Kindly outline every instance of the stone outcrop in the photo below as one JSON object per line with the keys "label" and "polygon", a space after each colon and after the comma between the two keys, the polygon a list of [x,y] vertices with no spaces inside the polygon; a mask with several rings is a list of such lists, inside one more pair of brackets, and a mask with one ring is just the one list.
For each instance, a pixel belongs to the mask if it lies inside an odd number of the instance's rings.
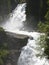
{"label": "stone outcrop", "polygon": [[[28,40],[28,36],[20,34],[17,33],[17,34],[10,32],[8,32],[8,33],[4,31],[4,28],[3,30],[1,26],[0,29],[0,51],[1,49],[4,50],[5,48],[5,51],[6,49],[9,54],[6,56],[5,55],[3,59],[2,57],[4,63],[6,63],[2,65],[17,65],[17,62],[22,49],[22,47],[23,47],[27,44]],[[4,53],[6,52],[2,52]],[[2,55],[1,53],[0,55]],[[24,37],[23,38],[23,36],[24,36]],[[5,54],[3,54],[3,55],[4,55]],[[6,57],[6,58],[5,59],[5,57]]]}
{"label": "stone outcrop", "polygon": [[[8,44],[6,45],[8,45],[8,49],[10,53],[9,54],[7,59],[5,65],[17,65],[17,62],[22,49],[22,47],[23,47],[27,44],[28,38],[29,37],[22,38],[24,39],[15,37],[8,35],[7,36],[7,40],[6,40]],[[10,34],[10,33],[9,32],[9,34]]]}

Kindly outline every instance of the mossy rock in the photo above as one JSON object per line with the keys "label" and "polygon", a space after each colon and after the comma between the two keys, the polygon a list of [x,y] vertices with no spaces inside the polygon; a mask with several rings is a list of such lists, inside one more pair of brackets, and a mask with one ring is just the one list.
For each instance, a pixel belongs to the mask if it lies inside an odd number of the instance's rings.
{"label": "mossy rock", "polygon": [[0,28],[0,32],[4,31],[4,30],[1,26]]}

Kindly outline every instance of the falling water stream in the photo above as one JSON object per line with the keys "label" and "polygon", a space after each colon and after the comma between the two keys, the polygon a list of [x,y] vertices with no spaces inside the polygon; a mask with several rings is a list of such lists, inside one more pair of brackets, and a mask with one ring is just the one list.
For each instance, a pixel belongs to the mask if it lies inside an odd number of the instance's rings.
{"label": "falling water stream", "polygon": [[40,33],[36,32],[29,32],[20,30],[24,27],[23,21],[24,22],[26,20],[26,16],[25,11],[26,3],[23,4],[18,4],[18,6],[14,9],[16,10],[12,10],[14,11],[10,14],[10,18],[3,24],[2,25],[3,28],[7,31],[15,32],[16,34],[16,32],[22,34],[31,35],[29,36],[33,37],[33,39],[29,38],[28,40],[28,44],[27,42],[26,46],[23,47],[19,58],[18,61],[17,65],[49,65],[49,63],[45,56],[42,56],[42,58],[39,56],[36,55],[39,54],[43,55],[44,51],[44,48],[40,48],[40,46],[38,44],[39,39],[38,38],[40,37]]}
{"label": "falling water stream", "polygon": [[15,30],[13,31],[17,30],[21,30],[22,27],[23,29],[23,23],[26,19],[25,11],[26,3],[22,4],[17,4],[19,5],[15,8],[16,9],[12,11],[14,12],[10,13],[10,16],[8,20],[4,23],[2,25],[4,28],[5,29],[9,31],[11,31]]}

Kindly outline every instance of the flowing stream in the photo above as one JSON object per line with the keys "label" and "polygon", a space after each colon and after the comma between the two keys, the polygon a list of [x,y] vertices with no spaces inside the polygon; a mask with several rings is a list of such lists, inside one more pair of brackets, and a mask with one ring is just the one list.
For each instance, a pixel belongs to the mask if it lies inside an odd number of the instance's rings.
{"label": "flowing stream", "polygon": [[[28,40],[28,44],[27,42],[26,46],[23,47],[19,58],[18,61],[17,65],[49,65],[49,61],[47,60],[45,56],[40,57],[42,56],[39,55],[43,55],[44,51],[44,48],[40,48],[40,45],[38,45],[39,41],[38,37],[39,38],[40,37],[40,33],[36,32],[29,32],[20,30],[24,27],[23,21],[24,22],[26,20],[26,16],[25,11],[26,3],[22,3],[24,4],[18,4],[18,5],[15,9],[14,11],[13,9],[13,11],[10,15],[9,19],[3,24],[2,25],[3,28],[8,31],[14,32],[17,33],[15,32],[23,34],[29,35],[33,38],[29,38]],[[38,55],[40,56],[37,56]]]}

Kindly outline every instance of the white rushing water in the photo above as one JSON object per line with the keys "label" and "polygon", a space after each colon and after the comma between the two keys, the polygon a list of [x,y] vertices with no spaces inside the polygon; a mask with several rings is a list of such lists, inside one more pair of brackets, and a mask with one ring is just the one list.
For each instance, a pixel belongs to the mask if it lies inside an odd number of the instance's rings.
{"label": "white rushing water", "polygon": [[[3,25],[4,29],[8,31],[10,31],[14,33],[16,33],[16,32],[20,34],[27,35],[31,35],[29,36],[33,37],[33,39],[31,38],[28,39],[28,41],[27,45],[23,47],[19,58],[18,61],[18,65],[49,65],[49,63],[45,56],[42,56],[42,59],[40,55],[43,55],[44,51],[44,48],[40,48],[40,45],[38,45],[39,41],[38,37],[39,38],[40,37],[40,33],[36,32],[30,32],[24,31],[20,31],[21,28],[23,28],[23,21],[27,20],[26,19],[26,16],[25,11],[26,3],[23,4],[19,4],[14,11],[10,14],[10,19],[9,17],[8,21],[6,21]],[[37,57],[37,55],[38,55],[38,56]]]}
{"label": "white rushing water", "polygon": [[10,15],[9,19],[4,23],[2,24],[3,28],[7,30],[11,31],[15,30],[13,31],[17,30],[21,30],[19,29],[23,28],[23,23],[26,19],[25,9],[26,5],[26,3],[22,4],[18,4],[18,5],[13,11]]}
{"label": "white rushing water", "polygon": [[33,39],[30,39],[29,37],[27,45],[23,47],[19,58],[18,61],[18,65],[49,65],[49,61],[47,60],[45,56],[43,56],[44,50],[44,48],[41,48],[39,44],[39,41],[40,33],[35,32],[31,32],[33,33],[29,33],[32,35]]}

